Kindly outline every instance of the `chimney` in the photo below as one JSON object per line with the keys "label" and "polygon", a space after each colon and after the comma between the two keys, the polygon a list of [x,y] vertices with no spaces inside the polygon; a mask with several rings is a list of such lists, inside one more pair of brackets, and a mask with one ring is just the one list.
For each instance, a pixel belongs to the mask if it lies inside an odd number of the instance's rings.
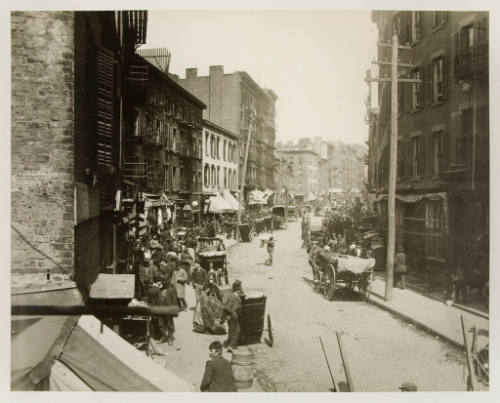
{"label": "chimney", "polygon": [[214,66],[209,66],[209,74],[210,76],[215,75],[223,75],[224,73],[224,66],[222,65],[216,65]]}
{"label": "chimney", "polygon": [[185,71],[185,77],[186,79],[195,78],[197,77],[197,68],[187,68]]}

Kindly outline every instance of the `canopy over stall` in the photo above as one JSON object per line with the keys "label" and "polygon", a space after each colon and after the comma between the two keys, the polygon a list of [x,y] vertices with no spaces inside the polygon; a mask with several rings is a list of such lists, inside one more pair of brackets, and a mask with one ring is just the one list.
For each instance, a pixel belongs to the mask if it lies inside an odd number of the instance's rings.
{"label": "canopy over stall", "polygon": [[218,214],[222,213],[231,212],[235,211],[235,207],[234,209],[223,197],[218,194],[214,196],[212,196],[208,199],[207,203],[209,203],[209,207],[208,212],[210,213],[214,213]]}
{"label": "canopy over stall", "polygon": [[175,375],[156,363],[119,336],[92,315],[83,316],[52,316],[12,317],[11,368],[11,389],[18,391],[44,390],[57,391],[75,390],[84,391],[194,391],[193,385]]}
{"label": "canopy over stall", "polygon": [[[222,195],[225,201],[230,205],[232,209],[237,210],[239,210],[239,204],[235,197],[227,190],[225,190],[227,189],[223,190]],[[242,206],[242,210],[244,207],[245,206]]]}

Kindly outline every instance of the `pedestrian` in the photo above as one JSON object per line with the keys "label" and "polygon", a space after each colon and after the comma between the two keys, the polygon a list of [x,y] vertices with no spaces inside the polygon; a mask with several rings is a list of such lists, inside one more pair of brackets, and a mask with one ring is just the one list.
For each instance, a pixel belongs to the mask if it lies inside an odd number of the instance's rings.
{"label": "pedestrian", "polygon": [[[162,276],[161,280],[162,288],[160,295],[159,301],[161,306],[168,306],[177,305],[177,296],[176,287],[172,283],[171,278]],[[175,338],[174,336],[175,330],[174,320],[172,316],[159,316],[158,320],[161,336],[160,343],[164,343],[165,341],[170,345],[172,345]]]}
{"label": "pedestrian", "polygon": [[220,341],[214,341],[209,346],[209,354],[210,360],[206,362],[205,370],[201,384],[199,389],[203,392],[238,392],[233,379],[231,363],[229,361],[222,357],[222,346]]}
{"label": "pedestrian", "polygon": [[205,269],[200,266],[199,262],[195,262],[193,268],[191,279],[191,281],[195,294],[196,299],[196,303],[198,303],[201,291],[204,289],[208,280],[208,275]]}
{"label": "pedestrian", "polygon": [[219,239],[219,241],[217,247],[217,251],[225,251],[226,249],[225,245],[222,239]]}
{"label": "pedestrian", "polygon": [[241,307],[242,281],[235,280],[232,286],[232,293],[227,298],[224,304],[222,316],[220,321],[222,325],[228,318],[228,339],[223,344],[227,349],[230,352],[237,348],[237,343],[240,332],[239,318]]}
{"label": "pedestrian", "polygon": [[187,308],[187,303],[185,299],[185,285],[188,280],[188,276],[186,270],[178,263],[175,270],[173,275],[172,280],[175,286],[177,294],[178,305],[181,311],[185,311]]}
{"label": "pedestrian", "polygon": [[395,258],[395,268],[394,285],[402,289],[405,289],[406,283],[406,274],[407,270],[406,261],[406,255],[402,246],[398,246],[398,252]]}
{"label": "pedestrian", "polygon": [[272,236],[268,239],[267,244],[267,251],[269,256],[268,260],[266,260],[265,264],[271,266],[272,266],[273,262],[273,254],[275,245],[275,241],[273,237]]}

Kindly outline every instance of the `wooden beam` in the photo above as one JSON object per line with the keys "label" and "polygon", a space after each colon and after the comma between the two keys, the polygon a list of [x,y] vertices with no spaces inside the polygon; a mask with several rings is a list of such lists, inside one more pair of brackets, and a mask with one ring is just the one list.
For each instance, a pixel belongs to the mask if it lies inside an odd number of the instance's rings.
{"label": "wooden beam", "polygon": [[[417,66],[415,64],[403,63],[399,63],[398,61],[397,65],[398,67],[402,67],[413,68]],[[372,64],[385,65],[391,65],[392,67],[392,63],[387,61],[380,61],[372,60]]]}
{"label": "wooden beam", "polygon": [[[385,43],[379,42],[378,41],[377,46],[386,47],[392,48],[392,44],[390,43]],[[411,49],[411,46],[398,45],[398,49],[403,49],[407,50]]]}

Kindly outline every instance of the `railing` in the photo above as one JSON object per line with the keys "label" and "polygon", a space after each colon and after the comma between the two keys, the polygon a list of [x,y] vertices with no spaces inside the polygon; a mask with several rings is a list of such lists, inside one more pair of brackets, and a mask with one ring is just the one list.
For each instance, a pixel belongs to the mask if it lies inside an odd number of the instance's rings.
{"label": "railing", "polygon": [[137,156],[125,156],[122,172],[124,179],[137,184],[145,183],[147,179],[147,164],[143,157]]}

